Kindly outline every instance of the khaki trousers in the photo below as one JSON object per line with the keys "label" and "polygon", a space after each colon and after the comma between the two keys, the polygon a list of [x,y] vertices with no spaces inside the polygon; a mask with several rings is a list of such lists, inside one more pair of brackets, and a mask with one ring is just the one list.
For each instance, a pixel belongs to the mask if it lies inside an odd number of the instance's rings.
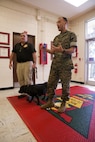
{"label": "khaki trousers", "polygon": [[17,63],[17,68],[16,72],[17,70],[17,75],[18,81],[20,85],[21,86],[30,84],[34,83],[32,81],[32,74],[33,70],[32,72],[32,66],[33,62],[31,61],[26,61],[28,62],[21,63]]}

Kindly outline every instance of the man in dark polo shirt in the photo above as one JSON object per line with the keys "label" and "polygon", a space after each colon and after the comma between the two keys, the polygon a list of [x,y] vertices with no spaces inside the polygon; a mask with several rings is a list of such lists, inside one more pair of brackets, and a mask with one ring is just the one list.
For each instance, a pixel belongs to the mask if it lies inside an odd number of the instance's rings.
{"label": "man in dark polo shirt", "polygon": [[34,47],[31,43],[28,43],[28,37],[26,32],[22,32],[24,33],[21,33],[20,38],[21,36],[21,42],[16,44],[15,47],[14,46],[12,52],[10,56],[9,69],[10,67],[10,70],[13,65],[13,58],[16,53],[17,65],[17,69],[16,69],[18,81],[20,85],[20,87],[24,85],[32,84],[33,80],[32,82],[32,69],[36,67],[36,51]]}

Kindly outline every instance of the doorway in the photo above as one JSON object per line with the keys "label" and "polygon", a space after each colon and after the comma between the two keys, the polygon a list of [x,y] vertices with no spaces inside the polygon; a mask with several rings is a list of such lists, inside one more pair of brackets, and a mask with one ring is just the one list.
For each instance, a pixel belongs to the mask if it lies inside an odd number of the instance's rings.
{"label": "doorway", "polygon": [[87,84],[90,85],[95,85],[95,19],[93,19],[87,22],[87,33],[86,37],[87,35],[87,41],[86,39],[87,45]]}
{"label": "doorway", "polygon": [[87,84],[91,85],[95,85],[95,40],[88,40],[87,45],[88,58],[87,59],[87,72],[88,70],[87,75]]}
{"label": "doorway", "polygon": [[[13,87],[16,87],[14,88],[19,87],[19,85],[16,72],[16,68],[17,64],[16,59],[16,55],[13,60]],[[16,43],[20,42],[20,33],[17,33],[13,32],[13,47],[14,47]],[[31,35],[28,35],[28,42],[34,45],[35,48],[35,36]],[[33,72],[33,77],[32,75],[33,80],[33,84],[35,84],[35,72]]]}

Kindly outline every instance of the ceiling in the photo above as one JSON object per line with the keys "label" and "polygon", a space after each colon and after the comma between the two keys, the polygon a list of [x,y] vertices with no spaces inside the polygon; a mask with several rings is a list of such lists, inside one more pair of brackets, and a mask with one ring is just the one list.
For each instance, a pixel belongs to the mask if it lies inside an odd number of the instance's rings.
{"label": "ceiling", "polygon": [[79,7],[74,7],[74,6],[67,3],[63,0],[14,0],[14,1],[25,4],[25,5],[34,6],[35,8],[44,10],[57,15],[59,16],[63,16],[68,18],[71,19],[78,16],[83,14],[87,12],[92,9],[95,9],[95,0],[88,0],[86,3]]}

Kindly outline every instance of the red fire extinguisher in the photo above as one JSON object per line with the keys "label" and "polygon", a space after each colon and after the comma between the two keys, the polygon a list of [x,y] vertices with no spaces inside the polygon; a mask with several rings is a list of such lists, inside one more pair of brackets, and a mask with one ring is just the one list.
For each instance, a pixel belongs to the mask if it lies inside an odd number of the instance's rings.
{"label": "red fire extinguisher", "polygon": [[40,64],[44,64],[43,65],[47,64],[47,53],[45,49],[47,48],[47,44],[45,43],[40,43],[39,46],[40,59]]}
{"label": "red fire extinguisher", "polygon": [[74,73],[77,73],[78,71],[78,65],[79,64],[75,63],[74,68]]}

